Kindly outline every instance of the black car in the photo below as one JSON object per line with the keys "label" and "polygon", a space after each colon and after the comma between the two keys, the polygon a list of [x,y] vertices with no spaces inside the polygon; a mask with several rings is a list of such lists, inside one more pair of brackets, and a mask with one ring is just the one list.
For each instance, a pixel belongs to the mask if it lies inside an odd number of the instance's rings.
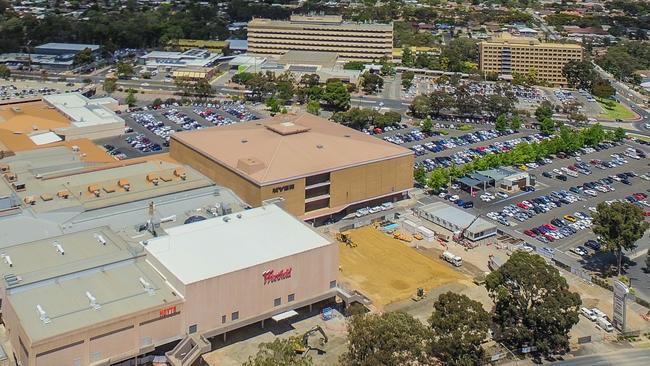
{"label": "black car", "polygon": [[113,151],[114,149],[115,151],[115,146],[109,144],[105,144],[107,145],[104,145],[104,148],[109,152]]}
{"label": "black car", "polygon": [[594,250],[595,251],[599,251],[601,247],[600,243],[594,240],[589,240],[585,242],[584,245],[585,246]]}
{"label": "black car", "polygon": [[549,172],[543,172],[542,175],[543,176],[547,178],[552,178],[552,174]]}
{"label": "black car", "polygon": [[566,181],[568,180],[567,176],[563,175],[556,175],[556,177],[555,178],[562,181]]}
{"label": "black car", "polygon": [[627,179],[622,179],[621,182],[624,184],[629,185],[633,184]]}

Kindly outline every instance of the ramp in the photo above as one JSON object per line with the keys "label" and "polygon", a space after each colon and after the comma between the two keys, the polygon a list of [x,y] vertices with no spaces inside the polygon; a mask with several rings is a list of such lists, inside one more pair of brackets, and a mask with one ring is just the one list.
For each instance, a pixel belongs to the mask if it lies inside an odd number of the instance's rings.
{"label": "ramp", "polygon": [[171,366],[189,366],[195,363],[201,355],[210,351],[211,349],[211,345],[209,341],[202,336],[197,334],[190,334],[192,335],[187,335],[170,351],[166,353],[167,361]]}

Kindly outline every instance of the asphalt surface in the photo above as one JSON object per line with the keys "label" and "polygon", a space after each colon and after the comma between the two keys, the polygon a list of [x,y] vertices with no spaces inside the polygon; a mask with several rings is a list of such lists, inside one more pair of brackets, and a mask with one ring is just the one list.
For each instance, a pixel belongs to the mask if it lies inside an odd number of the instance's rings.
{"label": "asphalt surface", "polygon": [[622,351],[611,353],[577,357],[570,360],[555,362],[554,365],[571,366],[607,366],[611,365],[622,366],[633,366],[650,365],[650,349],[627,349]]}
{"label": "asphalt surface", "polygon": [[[583,268],[592,272],[599,272],[615,259],[611,253],[595,252],[589,249],[589,255],[583,258],[571,252],[570,249],[583,244],[586,240],[596,238],[589,228],[579,231],[573,235],[545,244],[524,234],[525,230],[548,223],[553,219],[581,211],[591,214],[587,207],[596,206],[603,201],[623,198],[637,192],[645,192],[650,186],[650,182],[637,177],[631,178],[631,186],[615,181],[612,185],[616,191],[604,193],[598,192],[598,196],[579,195],[583,200],[556,208],[546,213],[539,214],[523,222],[510,218],[511,227],[504,226],[484,216],[491,211],[497,212],[511,204],[549,194],[553,191],[567,190],[571,187],[598,180],[619,173],[633,171],[639,175],[650,172],[647,159],[635,160],[629,158],[627,164],[604,170],[593,168],[591,176],[580,174],[575,178],[569,177],[566,182],[542,176],[542,172],[569,166],[576,162],[574,158],[556,159],[551,164],[528,170],[537,177],[536,192],[520,192],[504,199],[498,198],[491,202],[482,202],[479,197],[471,197],[467,192],[452,190],[450,194],[457,194],[462,200],[472,200],[476,206],[469,212],[482,215],[486,219],[494,223],[503,231],[539,247],[549,247],[558,251],[557,255],[563,255],[576,268]],[[648,276],[642,269],[645,258],[645,251],[650,247],[649,232],[638,243],[638,248],[634,251],[626,254],[630,260],[628,269],[631,276],[637,280],[634,286],[642,297],[650,299],[650,283]],[[628,147],[640,148],[647,152],[650,150],[646,146],[634,143],[629,143],[582,156],[582,161],[587,162],[592,159],[611,160],[610,154],[623,152]],[[433,200],[443,200],[435,196]],[[487,190],[494,191],[494,187]]]}

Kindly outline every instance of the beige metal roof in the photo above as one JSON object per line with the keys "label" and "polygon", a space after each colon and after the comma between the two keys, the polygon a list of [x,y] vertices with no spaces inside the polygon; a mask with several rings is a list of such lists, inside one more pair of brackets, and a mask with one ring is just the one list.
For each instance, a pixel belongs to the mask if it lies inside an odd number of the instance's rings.
{"label": "beige metal roof", "polygon": [[330,68],[335,66],[338,56],[339,55],[335,52],[301,51],[293,50],[288,51],[278,59],[278,63],[294,65],[316,65]]}
{"label": "beige metal roof", "polygon": [[[118,235],[106,227],[102,227],[94,230],[83,231],[3,248],[0,260],[0,274],[3,278],[1,286],[5,288],[25,285],[64,274],[97,266],[106,262],[132,257],[125,249],[127,245]],[[14,283],[5,279],[9,275],[15,275],[20,279]],[[56,244],[63,248],[64,254],[59,253]]]}
{"label": "beige metal roof", "polygon": [[197,151],[251,181],[262,186],[359,165],[414,154],[411,150],[389,143],[344,126],[310,114],[282,115],[262,120],[179,133],[172,135],[172,139]]}
{"label": "beige metal roof", "polygon": [[[10,290],[6,299],[10,303],[32,344],[54,337],[148,310],[152,310],[178,303],[180,299],[149,264],[140,259],[124,261],[95,270],[88,270],[45,283],[41,286],[32,286]],[[92,307],[86,292],[87,291],[95,298],[98,309]],[[143,278],[153,288],[152,292],[147,291],[139,279]],[[49,322],[43,322],[37,308],[39,304]]]}

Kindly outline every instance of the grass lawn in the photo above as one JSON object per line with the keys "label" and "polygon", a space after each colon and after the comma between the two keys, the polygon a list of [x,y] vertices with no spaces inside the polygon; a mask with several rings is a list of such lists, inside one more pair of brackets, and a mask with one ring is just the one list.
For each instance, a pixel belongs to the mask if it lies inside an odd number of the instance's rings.
{"label": "grass lawn", "polygon": [[614,120],[618,119],[625,120],[629,120],[635,118],[637,115],[624,105],[619,102],[615,102],[613,105],[613,108],[610,109],[604,101],[598,97],[597,100],[604,112],[599,116],[602,118]]}

